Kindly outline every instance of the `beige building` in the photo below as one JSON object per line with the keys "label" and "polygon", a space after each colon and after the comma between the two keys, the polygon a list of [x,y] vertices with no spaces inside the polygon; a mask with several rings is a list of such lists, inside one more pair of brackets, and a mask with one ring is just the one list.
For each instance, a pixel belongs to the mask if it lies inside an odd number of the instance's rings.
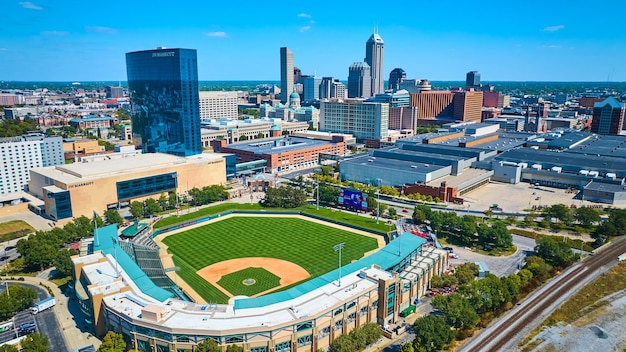
{"label": "beige building", "polygon": [[238,94],[234,91],[199,91],[199,101],[200,115],[201,119],[217,119],[221,118],[236,119],[238,118]]}
{"label": "beige building", "polygon": [[29,191],[37,197],[44,200],[44,213],[56,220],[84,215],[89,216],[95,211],[101,213],[108,208],[117,207],[121,204],[150,197],[157,197],[163,192],[172,192],[183,193],[192,188],[225,183],[226,179],[225,159],[221,155],[208,153],[185,157],[157,153],[132,155],[119,153],[107,155],[106,159],[98,159],[91,162],[85,162],[32,169],[30,174]]}

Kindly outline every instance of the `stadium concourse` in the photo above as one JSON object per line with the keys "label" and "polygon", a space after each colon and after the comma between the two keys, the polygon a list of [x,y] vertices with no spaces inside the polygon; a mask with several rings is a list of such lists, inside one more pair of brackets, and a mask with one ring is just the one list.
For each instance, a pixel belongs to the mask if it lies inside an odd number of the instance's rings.
{"label": "stadium concourse", "polygon": [[375,253],[286,290],[254,298],[234,297],[226,304],[203,304],[177,298],[174,293],[158,286],[119,244],[116,225],[110,225],[96,230],[92,253],[85,255],[72,257],[74,268],[75,292],[83,311],[99,337],[112,330],[122,333],[131,347],[147,351],[176,351],[193,348],[197,343],[208,338],[214,339],[222,346],[236,344],[251,352],[286,351],[312,351],[329,346],[333,340],[357,327],[369,322],[392,326],[401,320],[400,313],[418,302],[424,294],[433,275],[442,273],[448,263],[447,252],[433,247],[426,248],[424,239],[409,233],[402,234]]}

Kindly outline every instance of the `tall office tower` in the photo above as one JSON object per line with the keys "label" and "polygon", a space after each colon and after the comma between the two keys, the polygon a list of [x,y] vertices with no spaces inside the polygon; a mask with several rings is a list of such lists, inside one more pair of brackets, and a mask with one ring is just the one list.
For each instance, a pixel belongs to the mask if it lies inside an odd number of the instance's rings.
{"label": "tall office tower", "polygon": [[366,56],[364,61],[371,67],[372,84],[371,85],[372,95],[379,94],[384,92],[384,43],[382,38],[377,33],[373,33],[366,43]]}
{"label": "tall office tower", "polygon": [[372,139],[379,140],[388,136],[389,104],[385,103],[366,102],[360,99],[348,99],[344,100],[338,100],[322,101],[320,109],[320,131],[352,134],[358,139]]}
{"label": "tall office tower", "polygon": [[237,92],[231,91],[201,91],[199,94],[199,101],[200,117],[203,119],[217,119],[219,118],[238,119],[238,99]]}
{"label": "tall office tower", "polygon": [[624,124],[626,120],[626,111],[625,104],[619,102],[613,97],[609,97],[603,101],[595,103],[593,109],[593,117],[591,125],[591,132],[604,135],[620,135],[622,130],[624,129]]}
{"label": "tall office tower", "polygon": [[319,91],[320,93],[320,86],[322,79],[314,76],[310,76],[304,75],[306,76],[301,76],[303,87],[303,101],[310,101],[319,100],[320,98]]}
{"label": "tall office tower", "polygon": [[47,137],[44,133],[34,132],[22,136],[2,138],[0,138],[0,156],[4,161],[0,166],[0,195],[23,191],[30,179],[30,169],[41,167],[59,165],[64,164],[64,157],[62,137]]}
{"label": "tall office tower", "polygon": [[471,71],[466,74],[466,88],[479,88],[481,87],[480,78],[480,74],[476,71]]}
{"label": "tall office tower", "polygon": [[388,89],[395,91],[399,90],[400,89],[400,85],[406,78],[406,72],[401,68],[395,68],[390,72],[388,84]]}
{"label": "tall office tower", "polygon": [[187,156],[202,153],[200,123],[197,60],[197,51],[192,49],[174,49],[158,48],[154,50],[139,51],[126,53],[127,72],[131,106],[134,145],[141,145],[144,152],[152,153],[159,152],[182,156]]}
{"label": "tall office tower", "polygon": [[456,120],[481,122],[482,116],[482,110],[483,96],[482,91],[464,91],[460,92],[454,92],[453,107],[453,116]]}
{"label": "tall office tower", "polygon": [[293,73],[294,84],[301,83],[302,83],[301,80],[302,75],[301,70],[297,67],[294,66]]}
{"label": "tall office tower", "polygon": [[280,88],[281,90],[280,99],[281,103],[286,104],[288,101],[289,95],[293,92],[294,76],[294,64],[293,53],[286,47],[280,47],[280,64],[281,84]]}
{"label": "tall office tower", "polygon": [[367,63],[363,62],[355,62],[349,67],[348,84],[348,98],[365,98],[371,96],[371,80],[370,67]]}
{"label": "tall office tower", "polygon": [[331,77],[323,77],[320,83],[319,88],[319,99],[334,99],[332,98],[342,99],[346,98],[346,89],[345,85],[338,80]]}
{"label": "tall office tower", "polygon": [[118,87],[114,86],[107,86],[105,90],[106,92],[106,97],[115,99],[116,98],[120,98],[124,96],[123,91],[123,87],[119,86]]}

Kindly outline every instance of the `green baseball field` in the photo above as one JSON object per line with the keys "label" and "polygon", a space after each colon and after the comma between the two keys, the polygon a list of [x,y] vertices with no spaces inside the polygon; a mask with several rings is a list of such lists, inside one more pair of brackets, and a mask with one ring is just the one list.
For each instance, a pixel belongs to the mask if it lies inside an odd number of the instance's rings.
{"label": "green baseball field", "polygon": [[339,255],[332,249],[335,244],[346,243],[342,253],[342,266],[379,247],[377,239],[299,218],[281,217],[276,216],[258,217],[235,216],[165,237],[162,241],[173,256],[174,264],[179,267],[178,275],[201,297],[208,303],[227,303],[230,297],[239,295],[252,296],[276,288],[283,290],[301,282],[295,282],[281,287],[281,277],[272,273],[270,268],[257,268],[252,260],[249,269],[245,261],[239,260],[233,271],[224,274],[217,282],[221,289],[210,283],[197,272],[218,263],[239,258],[271,258],[292,263],[308,273],[310,279],[324,274],[337,268]]}

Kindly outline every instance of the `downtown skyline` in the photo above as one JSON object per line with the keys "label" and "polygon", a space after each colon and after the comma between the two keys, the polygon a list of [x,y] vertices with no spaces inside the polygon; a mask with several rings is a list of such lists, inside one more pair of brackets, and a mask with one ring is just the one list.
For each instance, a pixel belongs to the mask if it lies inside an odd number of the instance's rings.
{"label": "downtown skyline", "polygon": [[50,1],[14,1],[4,4],[5,18],[0,27],[4,34],[0,39],[0,80],[41,81],[71,81],[126,80],[124,52],[153,49],[160,46],[198,50],[199,80],[280,80],[279,47],[288,47],[294,53],[294,65],[300,68],[303,74],[335,77],[346,81],[350,64],[364,60],[364,45],[376,26],[385,43],[384,80],[395,67],[404,68],[408,78],[462,81],[468,71],[478,70],[484,81],[626,81],[626,67],[622,64],[626,53],[626,35],[619,27],[621,10],[626,8],[623,2],[611,1],[598,10],[611,9],[601,16],[592,16],[583,8],[575,8],[565,1],[546,3],[532,1],[519,8],[503,2],[489,1],[480,4],[460,2],[444,8],[435,3],[408,3],[404,6],[372,8],[356,2],[334,3],[322,1],[314,5],[281,3],[265,8],[232,3],[208,4],[192,2],[187,6],[157,0],[153,6],[115,1],[98,8],[86,8],[76,1],[61,3]]}

